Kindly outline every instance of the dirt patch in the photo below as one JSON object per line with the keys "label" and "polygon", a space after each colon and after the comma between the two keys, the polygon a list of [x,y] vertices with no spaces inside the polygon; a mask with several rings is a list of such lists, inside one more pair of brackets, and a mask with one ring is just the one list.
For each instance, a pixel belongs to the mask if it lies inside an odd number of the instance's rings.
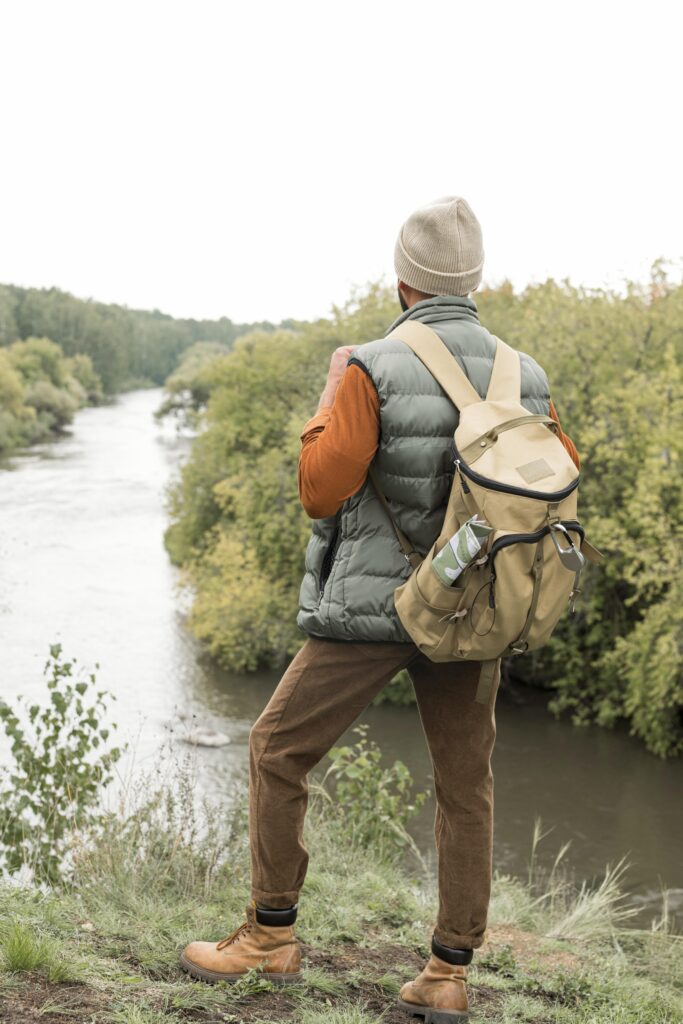
{"label": "dirt patch", "polygon": [[568,950],[562,949],[560,945],[542,936],[527,932],[513,926],[496,926],[488,929],[486,941],[479,951],[483,954],[498,952],[506,946],[511,947],[515,960],[522,966],[535,961],[552,970],[562,969],[575,970],[580,966],[580,959]]}
{"label": "dirt patch", "polygon": [[356,946],[350,946],[333,953],[313,949],[309,947],[304,948],[305,967],[318,969],[346,984],[343,997],[329,997],[332,1003],[350,999],[361,1002],[370,1014],[382,1015],[382,1024],[405,1024],[410,1019],[396,1007],[396,996],[393,992],[387,991],[379,981],[389,976],[398,986],[422,969],[424,962],[415,952],[401,947],[385,946],[379,948],[363,949]]}
{"label": "dirt patch", "polygon": [[331,952],[321,950],[302,944],[302,954],[307,966],[319,968],[336,975],[341,975],[361,967],[366,969],[368,973],[379,976],[396,968],[410,968],[418,972],[424,965],[424,960],[415,952],[405,947],[386,945],[378,947],[366,948],[350,945]]}
{"label": "dirt patch", "polygon": [[0,1023],[5,1024],[30,1024],[35,1021],[41,1024],[64,1024],[65,1020],[88,1022],[101,1019],[108,1002],[106,995],[98,992],[86,985],[78,984],[52,984],[38,977],[28,976],[26,982],[20,987],[9,989],[5,987],[0,988]]}

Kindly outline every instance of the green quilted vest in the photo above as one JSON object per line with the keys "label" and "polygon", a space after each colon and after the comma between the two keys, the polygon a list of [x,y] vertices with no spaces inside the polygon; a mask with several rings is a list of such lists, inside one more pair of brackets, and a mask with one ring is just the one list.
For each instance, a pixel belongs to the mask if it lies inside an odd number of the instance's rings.
{"label": "green quilted vest", "polygon": [[[348,360],[366,371],[377,389],[380,402],[381,438],[373,463],[397,523],[421,555],[427,552],[440,532],[453,475],[451,448],[459,413],[418,357],[401,341],[384,339],[359,345]],[[411,642],[395,611],[393,592],[411,573],[391,525],[368,478],[355,494],[345,500],[336,515],[312,521],[312,532],[305,555],[305,573],[300,589],[297,625],[306,635],[342,640]],[[495,351],[495,340],[479,322],[475,303],[466,297],[438,296],[418,303],[396,320],[387,334],[408,318],[423,321],[437,332],[482,397],[486,395]],[[533,358],[521,352],[521,402],[530,413],[549,414],[549,389],[546,374]]]}

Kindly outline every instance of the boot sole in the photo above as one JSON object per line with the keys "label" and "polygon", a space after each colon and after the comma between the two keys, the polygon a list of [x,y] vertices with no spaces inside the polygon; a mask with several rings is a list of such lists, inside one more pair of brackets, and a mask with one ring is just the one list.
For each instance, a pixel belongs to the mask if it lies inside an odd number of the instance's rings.
{"label": "boot sole", "polygon": [[415,1017],[423,1017],[425,1024],[455,1024],[466,1019],[470,1016],[469,1011],[438,1009],[432,1007],[419,1005],[407,1002],[399,998],[398,1001],[398,1008],[410,1014]]}
{"label": "boot sole", "polygon": [[[196,979],[211,983],[221,982],[234,983],[244,977],[246,972],[236,973],[224,973],[212,971],[198,966],[181,954],[180,959],[180,965],[182,969]],[[276,985],[284,985],[296,983],[301,980],[301,972],[293,973],[274,973],[263,971],[261,976],[266,980]]]}

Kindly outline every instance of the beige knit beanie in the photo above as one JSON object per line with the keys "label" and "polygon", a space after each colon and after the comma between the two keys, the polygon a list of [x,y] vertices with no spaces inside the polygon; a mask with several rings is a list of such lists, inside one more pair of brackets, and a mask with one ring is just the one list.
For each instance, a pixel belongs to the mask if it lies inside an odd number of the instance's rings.
{"label": "beige knit beanie", "polygon": [[399,279],[409,286],[425,293],[464,296],[475,290],[481,281],[484,254],[480,224],[466,201],[462,197],[448,196],[431,203],[413,213],[402,226],[395,247],[395,269]]}

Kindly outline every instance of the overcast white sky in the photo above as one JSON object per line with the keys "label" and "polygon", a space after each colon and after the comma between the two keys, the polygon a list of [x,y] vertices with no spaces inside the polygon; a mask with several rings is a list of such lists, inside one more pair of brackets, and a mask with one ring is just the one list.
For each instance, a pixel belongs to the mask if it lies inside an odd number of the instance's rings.
{"label": "overcast white sky", "polygon": [[646,276],[652,259],[683,256],[681,126],[681,5],[673,2],[473,2],[340,0],[336,3],[208,0],[0,1],[0,282],[61,287],[79,295],[193,317],[229,316],[238,321],[324,315],[358,283],[393,273],[393,244],[400,224],[415,207],[445,194],[465,195],[483,225],[488,283],[510,277],[517,286],[552,276],[595,285]]}

